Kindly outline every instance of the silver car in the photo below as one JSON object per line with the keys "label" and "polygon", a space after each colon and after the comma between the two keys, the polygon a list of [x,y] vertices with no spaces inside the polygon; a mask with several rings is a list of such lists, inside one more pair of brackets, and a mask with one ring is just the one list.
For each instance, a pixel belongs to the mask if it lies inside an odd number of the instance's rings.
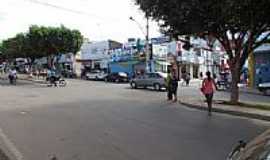
{"label": "silver car", "polygon": [[88,73],[86,73],[86,78],[89,80],[104,80],[107,75],[106,73],[98,70],[93,71]]}
{"label": "silver car", "polygon": [[161,73],[157,72],[155,73],[148,73],[144,75],[140,76],[138,76],[130,80],[130,84],[131,88],[135,89],[138,88],[145,88],[152,87],[156,90],[159,91],[164,88],[166,89],[166,74]]}

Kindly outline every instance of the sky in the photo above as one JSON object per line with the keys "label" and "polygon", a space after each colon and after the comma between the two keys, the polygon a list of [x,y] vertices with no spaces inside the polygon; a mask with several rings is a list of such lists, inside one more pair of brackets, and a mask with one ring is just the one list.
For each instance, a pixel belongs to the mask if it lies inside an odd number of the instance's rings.
{"label": "sky", "polygon": [[[146,20],[142,12],[134,4],[134,0],[0,0],[0,40],[8,38],[22,32],[27,32],[30,25],[59,26],[62,24],[69,28],[80,30],[83,35],[91,41],[98,41],[111,39],[121,42],[127,41],[127,38],[143,38],[145,36],[137,24],[129,19],[130,16],[134,17],[139,24],[145,29]],[[152,21],[150,23],[150,37],[156,37],[160,35],[158,24]]]}

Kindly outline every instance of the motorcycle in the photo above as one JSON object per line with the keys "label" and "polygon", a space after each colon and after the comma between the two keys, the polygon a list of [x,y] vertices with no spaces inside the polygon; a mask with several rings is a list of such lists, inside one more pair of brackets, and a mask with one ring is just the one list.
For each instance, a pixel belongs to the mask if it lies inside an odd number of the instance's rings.
{"label": "motorcycle", "polygon": [[65,87],[67,84],[66,80],[64,79],[60,76],[54,76],[52,77],[48,77],[46,78],[47,84],[48,87],[52,87],[54,84],[55,87],[59,86],[60,87]]}
{"label": "motorcycle", "polygon": [[16,85],[17,76],[15,75],[11,75],[11,73],[8,77],[9,79],[9,83],[12,85]]}

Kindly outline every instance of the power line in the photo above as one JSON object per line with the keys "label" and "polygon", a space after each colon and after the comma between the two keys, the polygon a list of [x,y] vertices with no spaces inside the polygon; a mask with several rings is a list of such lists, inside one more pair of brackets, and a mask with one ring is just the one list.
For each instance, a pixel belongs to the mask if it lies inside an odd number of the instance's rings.
{"label": "power line", "polygon": [[105,20],[105,18],[107,22],[107,18],[99,16],[99,15],[87,13],[87,12],[80,11],[68,8],[58,5],[42,1],[38,0],[27,0],[25,1],[29,1],[29,2],[41,5],[48,7],[54,8],[60,10],[67,11],[65,12],[70,12],[76,14],[88,16],[93,17],[100,20],[101,19]]}

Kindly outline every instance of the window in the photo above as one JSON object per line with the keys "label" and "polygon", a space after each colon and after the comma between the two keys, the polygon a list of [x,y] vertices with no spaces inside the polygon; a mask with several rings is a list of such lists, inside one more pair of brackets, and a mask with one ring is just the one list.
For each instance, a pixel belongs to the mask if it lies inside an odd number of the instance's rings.
{"label": "window", "polygon": [[150,73],[149,76],[149,78],[158,78],[158,74],[154,73]]}

